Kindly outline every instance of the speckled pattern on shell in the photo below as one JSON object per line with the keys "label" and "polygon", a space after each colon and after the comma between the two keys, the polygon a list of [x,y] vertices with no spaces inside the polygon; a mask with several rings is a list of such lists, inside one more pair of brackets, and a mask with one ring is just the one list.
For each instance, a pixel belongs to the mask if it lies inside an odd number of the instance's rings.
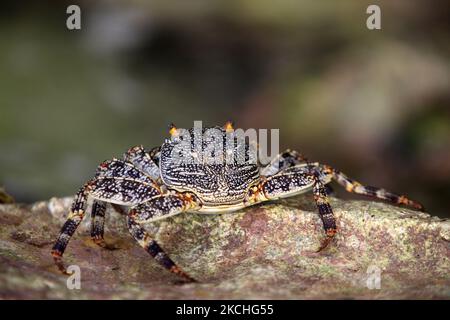
{"label": "speckled pattern on shell", "polygon": [[[236,137],[232,147],[226,145],[227,133],[222,127],[202,128],[202,135],[209,129],[217,130],[215,137],[206,135],[202,138],[202,144],[198,143],[196,149],[194,129],[189,129],[190,143],[183,144],[183,137],[168,140],[162,145],[160,161],[161,177],[165,185],[179,191],[192,191],[199,197],[204,204],[218,204],[218,205],[239,203],[243,201],[250,186],[259,181],[259,169],[255,160],[255,152],[248,141],[239,142]],[[215,151],[222,152],[222,159],[231,159],[231,161],[225,160],[214,163],[207,155],[211,153],[207,150],[211,150],[212,156],[216,156]],[[181,161],[176,156],[175,152],[180,152],[185,161]],[[195,161],[195,157],[201,153],[204,158],[200,161]],[[189,156],[193,158],[186,160]],[[232,158],[224,158],[228,156]]]}

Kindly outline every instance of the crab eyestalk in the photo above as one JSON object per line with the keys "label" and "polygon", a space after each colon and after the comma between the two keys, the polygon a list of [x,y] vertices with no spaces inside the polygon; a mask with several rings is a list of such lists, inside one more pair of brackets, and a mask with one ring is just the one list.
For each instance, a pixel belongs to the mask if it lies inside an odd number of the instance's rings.
{"label": "crab eyestalk", "polygon": [[224,125],[223,128],[227,131],[225,132],[233,131],[234,129],[234,123],[232,121],[228,120]]}
{"label": "crab eyestalk", "polygon": [[172,123],[169,126],[169,133],[171,136],[172,137],[176,137],[178,134],[178,130],[176,126]]}

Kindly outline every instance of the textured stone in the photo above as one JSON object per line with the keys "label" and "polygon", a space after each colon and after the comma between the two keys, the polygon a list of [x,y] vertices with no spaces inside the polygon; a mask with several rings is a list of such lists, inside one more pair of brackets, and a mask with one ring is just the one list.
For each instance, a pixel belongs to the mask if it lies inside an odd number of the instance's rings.
{"label": "textured stone", "polygon": [[[200,282],[185,285],[175,276],[162,269],[128,234],[124,217],[108,208],[105,237],[117,250],[106,250],[94,245],[89,236],[89,214],[85,219],[69,244],[64,256],[66,265],[78,265],[81,269],[81,290],[68,290],[66,284],[67,276],[61,275],[54,266],[50,253],[51,247],[67,214],[72,198],[53,199],[32,205],[6,204],[0,205],[0,298],[75,298],[90,299],[115,298],[160,299],[335,299],[421,298],[428,299],[450,299],[450,222],[418,212],[378,202],[331,200],[338,223],[339,232],[335,240],[323,252],[315,253],[325,235],[310,194],[253,207],[233,213],[215,215],[183,214],[146,226],[177,264]],[[367,283],[372,284],[378,271],[381,275],[380,289],[369,289]]]}

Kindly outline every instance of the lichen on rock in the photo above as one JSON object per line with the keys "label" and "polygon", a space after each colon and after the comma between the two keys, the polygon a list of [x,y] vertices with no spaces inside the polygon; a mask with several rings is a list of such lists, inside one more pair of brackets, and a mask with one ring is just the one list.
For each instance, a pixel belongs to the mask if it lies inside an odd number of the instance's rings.
{"label": "lichen on rock", "polygon": [[105,250],[93,244],[89,237],[89,215],[85,219],[69,244],[64,257],[66,265],[79,265],[81,272],[81,289],[69,290],[66,285],[67,276],[58,273],[50,255],[50,249],[66,217],[72,198],[55,198],[31,205],[15,204],[0,204],[0,299],[14,298],[149,299],[363,299],[421,298],[426,299],[450,298],[450,222],[419,212],[378,202],[331,199],[340,232],[326,250],[316,252],[324,236],[321,221],[309,196],[305,195],[247,208],[238,212],[214,215],[186,213],[150,224],[146,227],[173,260],[199,282],[182,284],[177,277],[162,269],[128,234],[124,217],[109,208],[107,214],[105,238],[116,250]]}

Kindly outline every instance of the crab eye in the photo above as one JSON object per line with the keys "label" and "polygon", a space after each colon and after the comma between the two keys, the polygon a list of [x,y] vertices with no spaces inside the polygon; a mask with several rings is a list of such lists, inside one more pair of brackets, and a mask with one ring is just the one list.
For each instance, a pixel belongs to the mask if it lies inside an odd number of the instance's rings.
{"label": "crab eye", "polygon": [[232,121],[228,120],[225,124],[223,128],[228,132],[229,131],[235,130],[234,129],[234,125]]}
{"label": "crab eye", "polygon": [[172,137],[176,137],[178,135],[178,131],[176,127],[172,122],[169,126],[169,133],[171,136]]}

